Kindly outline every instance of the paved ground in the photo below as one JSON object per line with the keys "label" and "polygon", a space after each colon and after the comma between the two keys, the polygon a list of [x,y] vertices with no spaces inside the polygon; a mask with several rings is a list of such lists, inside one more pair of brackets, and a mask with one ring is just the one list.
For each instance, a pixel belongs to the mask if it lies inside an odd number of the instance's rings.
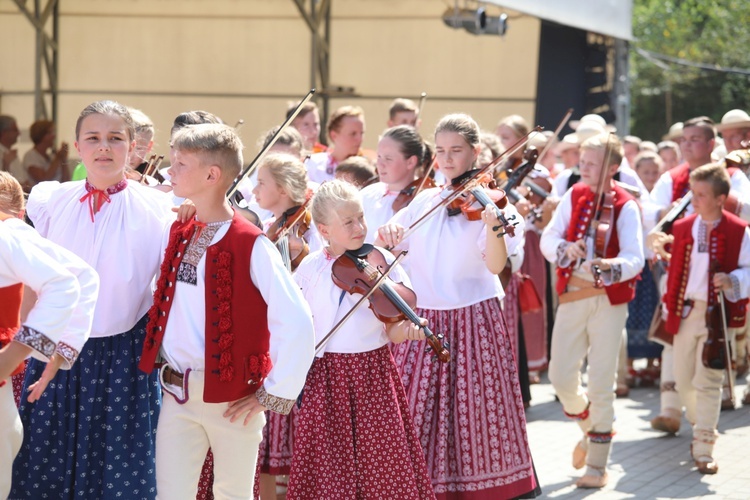
{"label": "paved ground", "polygon": [[[574,423],[563,416],[560,404],[555,401],[551,385],[543,378],[542,383],[532,386],[532,406],[527,410],[528,430],[531,448],[543,492],[543,498],[578,499],[680,499],[701,498],[750,500],[750,405],[728,412],[722,412],[719,424],[719,436],[714,455],[719,465],[719,473],[713,476],[700,475],[695,469],[689,453],[691,434],[687,422],[683,420],[681,432],[676,437],[667,437],[651,429],[648,421],[658,413],[659,395],[657,388],[637,388],[631,390],[630,398],[616,400],[616,431],[609,469],[609,484],[603,490],[576,490],[574,480],[582,474],[570,465],[572,451],[580,437],[580,431]],[[737,398],[743,394],[744,384],[736,388]]]}

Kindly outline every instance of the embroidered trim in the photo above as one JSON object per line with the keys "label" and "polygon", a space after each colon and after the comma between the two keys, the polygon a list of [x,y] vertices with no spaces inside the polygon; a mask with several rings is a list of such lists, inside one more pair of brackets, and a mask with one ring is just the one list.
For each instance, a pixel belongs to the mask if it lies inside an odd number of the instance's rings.
{"label": "embroidered trim", "polygon": [[568,241],[562,241],[558,246],[556,251],[557,257],[557,262],[559,266],[566,267],[570,266],[572,262],[567,256],[567,248],[573,243]]}
{"label": "embroidered trim", "polygon": [[91,221],[94,222],[94,217],[96,213],[98,213],[105,202],[107,203],[111,202],[109,195],[115,194],[123,190],[127,187],[127,181],[123,179],[115,185],[109,187],[104,190],[100,190],[95,187],[86,180],[85,183],[86,194],[78,200],[82,203],[88,200]]}
{"label": "embroidered trim", "polygon": [[36,330],[25,325],[24,324],[12,339],[27,346],[37,351],[46,357],[49,358],[55,353],[55,342],[44,334]]}
{"label": "embroidered trim", "polygon": [[621,281],[622,275],[622,265],[619,263],[614,263],[616,264],[611,264],[611,282],[614,283],[618,283]]}
{"label": "embroidered trim", "polygon": [[582,412],[578,414],[571,414],[562,410],[566,417],[576,420],[586,420],[589,416],[589,412],[591,403],[589,402],[587,405],[586,409]]}
{"label": "embroidered trim", "polygon": [[216,278],[217,284],[216,294],[219,301],[218,309],[219,315],[218,327],[219,333],[219,347],[221,351],[219,361],[219,381],[224,382],[231,382],[236,374],[233,366],[232,347],[235,335],[232,331],[232,306],[232,275],[231,270],[232,254],[227,251],[221,251],[215,246],[210,250],[215,256],[217,263],[217,274]]}
{"label": "embroidered trim", "polygon": [[672,381],[668,381],[670,382],[663,382],[660,387],[660,392],[676,392],[676,382]]}
{"label": "embroidered trim", "polygon": [[[731,298],[738,300],[742,297],[741,292],[739,279],[735,275],[729,274],[730,279],[732,284],[732,291],[733,297]],[[740,341],[740,337],[738,334],[736,339]]]}
{"label": "embroidered trim", "polygon": [[266,407],[269,410],[285,415],[290,414],[296,400],[287,399],[272,395],[266,392],[265,388],[262,386],[255,393],[259,403]]}
{"label": "embroidered trim", "polygon": [[712,445],[716,442],[718,434],[716,430],[711,430],[695,429],[693,437],[693,441],[707,444]]}
{"label": "embroidered trim", "polygon": [[59,355],[66,361],[68,369],[73,366],[79,355],[79,351],[67,344],[63,342],[59,342],[56,347],[55,354]]}
{"label": "embroidered trim", "polygon": [[[166,312],[171,306],[171,302],[166,295],[167,287],[174,288],[174,284],[169,279],[172,272],[172,264],[174,259],[180,259],[177,255],[179,246],[187,243],[183,238],[188,236],[184,229],[172,232],[167,248],[165,249],[164,258],[160,267],[160,271],[156,286],[156,290],[154,294],[154,302],[148,312],[148,322],[146,328],[146,333],[145,346],[149,349],[154,349],[156,342],[157,334],[164,328],[158,324],[160,316],[166,316]],[[190,227],[191,231],[195,228]]]}
{"label": "embroidered trim", "polygon": [[604,432],[600,432],[602,433],[590,431],[587,434],[589,439],[591,443],[598,443],[603,444],[610,443],[615,433],[614,431]]}

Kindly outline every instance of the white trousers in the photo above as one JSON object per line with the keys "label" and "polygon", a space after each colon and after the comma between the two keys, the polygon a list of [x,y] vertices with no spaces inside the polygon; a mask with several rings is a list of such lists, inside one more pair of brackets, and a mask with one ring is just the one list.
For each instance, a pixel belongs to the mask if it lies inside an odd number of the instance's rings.
{"label": "white trousers", "polygon": [[685,408],[688,421],[693,425],[694,434],[698,431],[707,431],[713,433],[717,427],[720,413],[722,386],[724,375],[724,370],[717,370],[704,367],[702,361],[702,350],[708,334],[705,323],[706,302],[696,301],[690,314],[681,321],[678,333],[674,338],[673,350],[674,354],[674,372],[677,390],[682,404]]}
{"label": "white trousers", "polygon": [[[618,357],[628,313],[627,304],[612,306],[605,294],[559,305],[556,316],[552,335],[551,354],[549,369],[549,377],[566,413],[571,414],[581,414],[590,402],[590,426],[587,431],[600,433],[611,432],[614,419],[614,390]],[[581,368],[584,358],[588,358],[588,388],[583,388],[581,378]]]}
{"label": "white trousers", "polygon": [[202,468],[209,446],[214,454],[214,496],[218,499],[252,499],[253,486],[257,459],[265,418],[263,411],[252,418],[248,425],[244,427],[242,418],[233,423],[222,415],[228,408],[228,403],[203,403],[204,372],[190,371],[188,379],[189,400],[180,405],[173,396],[165,392],[158,423],[156,439],[156,460],[157,498],[163,500],[182,500],[195,498]]}
{"label": "white trousers", "polygon": [[8,377],[4,386],[0,388],[0,465],[0,499],[8,498],[11,489],[12,471],[12,464],[22,445],[23,433],[23,428],[13,396],[12,381]]}

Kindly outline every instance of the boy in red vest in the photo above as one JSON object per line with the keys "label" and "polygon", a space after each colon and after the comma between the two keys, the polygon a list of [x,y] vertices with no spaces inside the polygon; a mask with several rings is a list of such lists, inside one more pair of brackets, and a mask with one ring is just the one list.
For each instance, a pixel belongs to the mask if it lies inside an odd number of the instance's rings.
{"label": "boy in red vest", "polygon": [[[580,168],[581,180],[565,193],[541,239],[540,246],[545,258],[558,266],[557,292],[561,297],[553,328],[549,376],[567,416],[577,421],[584,435],[573,452],[573,466],[577,469],[587,466],[584,475],[575,484],[582,488],[601,488],[607,484],[606,467],[611,447],[613,432],[616,367],[628,310],[627,304],[635,295],[635,280],[644,266],[640,209],[634,198],[612,181],[623,156],[621,143],[615,136],[603,134],[588,139],[581,145]],[[588,360],[588,383],[585,389],[581,384],[580,370],[584,359]],[[603,248],[597,248],[594,237],[597,226],[603,238]],[[595,199],[599,186],[603,186],[600,200]]]}
{"label": "boy in red vest", "polygon": [[195,498],[201,469],[209,446],[214,454],[214,495],[218,498],[250,498],[266,409],[287,415],[299,394],[314,356],[314,336],[311,314],[297,286],[283,264],[279,253],[259,229],[234,212],[224,195],[242,168],[242,143],[233,128],[218,124],[185,126],[172,137],[172,164],[169,171],[175,195],[193,200],[197,216],[186,223],[175,222],[171,228],[149,322],[140,368],[148,373],[161,364],[160,379],[165,393],[156,436],[156,461],[157,495],[164,499]]}
{"label": "boy in red vest", "polygon": [[[672,249],[667,278],[667,290],[664,300],[667,313],[665,329],[674,335],[674,372],[677,390],[688,420],[693,426],[692,456],[699,471],[704,474],[715,474],[719,469],[712,456],[721,406],[723,370],[706,368],[701,361],[702,350],[708,334],[706,307],[725,307],[729,341],[734,329],[744,326],[750,286],[750,235],[745,221],[722,209],[730,190],[730,176],[722,165],[710,164],[695,169],[690,174],[694,213],[676,222],[672,229]],[[719,291],[723,292],[724,302],[719,304]]]}
{"label": "boy in red vest", "polygon": [[[23,222],[24,202],[21,184],[7,172],[0,172],[0,464],[0,498],[7,498],[10,492],[12,464],[21,446],[23,435],[21,422],[13,397],[10,375],[23,369],[23,360],[29,356],[49,362],[41,379],[34,384],[29,396],[30,403],[36,400],[59,367],[68,368],[89,336],[99,281],[96,272],[78,257],[43,238],[32,228]],[[36,303],[21,323],[21,306],[24,285],[38,294]]]}

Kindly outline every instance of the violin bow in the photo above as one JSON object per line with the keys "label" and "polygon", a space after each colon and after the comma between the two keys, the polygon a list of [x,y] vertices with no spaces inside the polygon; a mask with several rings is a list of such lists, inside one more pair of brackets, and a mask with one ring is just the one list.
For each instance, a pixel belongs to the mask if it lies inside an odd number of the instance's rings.
{"label": "violin bow", "polygon": [[559,123],[553,134],[547,142],[542,150],[539,154],[538,158],[541,160],[551,147],[554,141],[560,133],[563,127],[567,124],[571,117],[574,109],[570,107]]}
{"label": "violin bow", "polygon": [[271,139],[261,150],[252,161],[235,180],[227,191],[226,198],[231,199],[238,189],[239,184],[251,175],[258,166],[260,161],[275,144],[281,134],[291,123],[297,116],[305,104],[311,99],[315,92],[315,89],[311,89],[273,135]]}
{"label": "violin bow", "polygon": [[421,92],[419,102],[416,115],[417,119],[417,123],[415,125],[415,129],[418,130],[418,125],[420,124],[419,119],[420,121],[422,113],[427,97],[427,93],[425,92]]}
{"label": "violin bow", "polygon": [[726,359],[726,371],[730,396],[733,406],[735,402],[734,389],[734,383],[731,366],[732,364],[731,350],[729,345],[729,341],[725,306],[724,299],[724,295],[722,290],[717,290],[718,300],[718,307],[720,308],[722,323],[721,328],[722,326],[724,337],[724,348]]}
{"label": "violin bow", "polygon": [[[543,128],[538,126],[523,137],[518,140],[513,146],[497,157],[486,166],[476,171],[468,178],[464,182],[461,186],[448,196],[442,200],[407,228],[401,240],[402,241],[412,234],[425,222],[436,213],[438,209],[449,204],[467,191],[474,187],[473,182],[488,171],[493,172],[496,167],[505,159],[516,152],[527,143],[532,133],[539,133]],[[391,248],[385,248],[391,251]]]}
{"label": "violin bow", "polygon": [[375,282],[370,289],[342,318],[316,346],[315,352],[316,356],[334,334],[339,331],[344,324],[369,298],[380,286],[387,278],[392,270],[406,257],[407,252],[405,251],[398,255],[395,259],[381,274],[381,275]]}

